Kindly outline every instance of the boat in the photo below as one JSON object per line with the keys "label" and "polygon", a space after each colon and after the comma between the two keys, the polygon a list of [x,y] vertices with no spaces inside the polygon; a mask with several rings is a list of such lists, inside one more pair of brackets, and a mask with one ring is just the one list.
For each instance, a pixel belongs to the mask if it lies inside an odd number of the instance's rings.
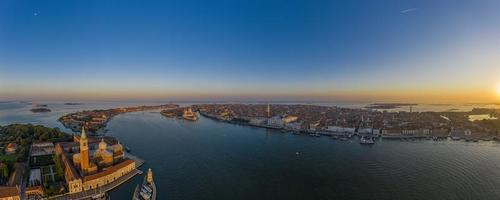
{"label": "boat", "polygon": [[360,138],[360,144],[366,144],[370,145],[375,144],[375,143],[372,138],[367,137],[363,136]]}
{"label": "boat", "polygon": [[333,139],[337,140],[340,139],[339,136],[335,135],[333,135],[332,138]]}
{"label": "boat", "polygon": [[103,192],[105,193],[102,193],[95,195],[91,197],[91,200],[109,200],[110,198],[110,197],[107,193]]}
{"label": "boat", "polygon": [[343,141],[348,141],[350,139],[346,137],[341,137],[340,140]]}
{"label": "boat", "polygon": [[308,135],[316,137],[320,137],[320,134],[318,133],[311,133]]}
{"label": "boat", "polygon": [[136,186],[133,196],[132,200],[156,200],[157,192],[156,186],[153,179],[152,170],[148,169],[147,175],[145,177],[143,183]]}

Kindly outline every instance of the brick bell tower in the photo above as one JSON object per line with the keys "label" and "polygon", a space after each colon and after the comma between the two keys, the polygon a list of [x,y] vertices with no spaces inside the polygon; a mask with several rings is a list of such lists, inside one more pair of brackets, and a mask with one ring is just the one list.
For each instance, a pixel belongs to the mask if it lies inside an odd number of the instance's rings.
{"label": "brick bell tower", "polygon": [[87,173],[90,166],[89,161],[89,152],[88,141],[84,127],[82,127],[82,130],[80,140],[80,148],[81,164],[81,168],[84,173]]}

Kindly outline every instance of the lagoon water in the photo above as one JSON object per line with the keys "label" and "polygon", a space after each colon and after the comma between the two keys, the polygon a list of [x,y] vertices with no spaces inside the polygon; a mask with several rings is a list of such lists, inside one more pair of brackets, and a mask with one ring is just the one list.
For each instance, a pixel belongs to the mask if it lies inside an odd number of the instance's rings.
{"label": "lagoon water", "polygon": [[[295,135],[263,129],[223,123],[202,117],[198,122],[192,122],[161,117],[158,111],[148,111],[120,115],[109,121],[107,134],[118,138],[126,145],[132,149],[132,153],[146,160],[146,164],[141,169],[152,168],[159,193],[159,199],[331,199],[500,199],[500,143],[492,142],[471,143],[452,141],[378,141],[374,146],[362,146],[355,140],[348,142],[337,141],[327,137],[316,138],[305,135]],[[56,120],[62,114],[96,106],[90,104],[68,107],[63,105],[55,104],[48,107],[55,112],[34,114],[29,112],[29,106],[0,106],[0,124],[19,123],[36,123],[54,127],[62,127]],[[112,191],[111,199],[129,199],[136,184],[143,180],[143,176],[137,176],[131,181]],[[117,103],[106,105],[99,104],[101,108],[117,106]]]}

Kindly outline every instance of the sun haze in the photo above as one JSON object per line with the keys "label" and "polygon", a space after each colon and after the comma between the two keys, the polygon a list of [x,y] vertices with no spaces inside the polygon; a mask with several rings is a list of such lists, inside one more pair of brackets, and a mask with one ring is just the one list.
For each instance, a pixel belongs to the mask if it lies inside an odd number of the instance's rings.
{"label": "sun haze", "polygon": [[497,98],[489,91],[500,72],[498,56],[500,49],[500,1],[468,1],[449,3],[434,3],[404,0],[396,3],[333,1],[270,1],[175,1],[171,2],[161,1],[138,2],[134,1],[99,1],[91,3],[84,1],[0,1],[0,100],[13,99],[133,99],[242,100],[251,97],[257,100],[342,100],[445,102],[491,102]]}

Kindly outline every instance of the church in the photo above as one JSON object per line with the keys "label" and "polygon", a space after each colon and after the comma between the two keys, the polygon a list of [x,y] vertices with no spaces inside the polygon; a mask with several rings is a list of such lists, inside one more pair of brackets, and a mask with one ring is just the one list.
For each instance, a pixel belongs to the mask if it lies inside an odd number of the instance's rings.
{"label": "church", "polygon": [[109,137],[103,138],[87,137],[87,135],[83,127],[80,136],[73,136],[73,142],[65,142],[57,143],[55,149],[56,155],[60,157],[65,169],[65,179],[68,186],[69,193],[74,193],[96,188],[110,183],[136,169],[135,161],[125,158],[123,146],[116,139]]}

